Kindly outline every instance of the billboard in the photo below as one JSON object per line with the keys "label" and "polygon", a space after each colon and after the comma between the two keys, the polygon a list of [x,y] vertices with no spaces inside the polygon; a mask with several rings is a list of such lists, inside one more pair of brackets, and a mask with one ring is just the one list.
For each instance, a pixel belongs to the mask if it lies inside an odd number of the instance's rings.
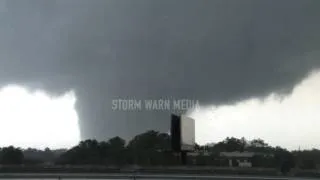
{"label": "billboard", "polygon": [[195,123],[193,119],[186,116],[182,116],[172,115],[171,118],[171,137],[172,149],[179,152],[182,151],[192,151],[194,150],[195,142]]}
{"label": "billboard", "polygon": [[189,117],[185,116],[181,116],[181,150],[186,151],[193,151],[195,146],[195,123],[193,119]]}

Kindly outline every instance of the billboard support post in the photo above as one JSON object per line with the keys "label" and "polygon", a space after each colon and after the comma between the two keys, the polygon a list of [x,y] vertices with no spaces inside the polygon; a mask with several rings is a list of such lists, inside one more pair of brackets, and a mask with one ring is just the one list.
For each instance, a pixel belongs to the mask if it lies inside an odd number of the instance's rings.
{"label": "billboard support post", "polygon": [[185,151],[181,151],[180,155],[181,153],[181,161],[182,165],[187,165],[187,152]]}

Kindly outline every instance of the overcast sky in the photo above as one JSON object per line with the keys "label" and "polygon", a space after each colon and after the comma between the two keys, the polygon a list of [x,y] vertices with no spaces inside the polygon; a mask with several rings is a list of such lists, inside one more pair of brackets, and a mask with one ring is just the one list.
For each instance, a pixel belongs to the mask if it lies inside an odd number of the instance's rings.
{"label": "overcast sky", "polygon": [[[127,138],[149,129],[164,131],[169,129],[170,111],[113,111],[111,103],[113,99],[138,99],[183,98],[199,100],[205,112],[196,115],[202,117],[209,111],[207,107],[215,106],[219,116],[210,112],[209,122],[201,118],[203,131],[197,138],[202,141],[217,140],[225,136],[254,136],[259,134],[269,141],[292,147],[304,143],[316,146],[314,131],[319,128],[314,118],[319,117],[315,111],[308,115],[320,102],[315,100],[311,102],[305,99],[316,98],[318,85],[306,83],[309,73],[319,68],[320,26],[318,22],[320,17],[320,0],[286,0],[278,1],[256,0],[163,0],[159,1],[151,0],[107,0],[103,1],[79,0],[52,0],[48,1],[38,0],[0,0],[0,82],[3,87],[9,84],[17,84],[33,90],[40,89],[53,96],[59,96],[73,91],[77,100],[75,106],[79,119],[81,138],[97,138],[101,140],[117,135]],[[279,122],[298,122],[289,124],[292,128],[275,125]],[[285,115],[288,110],[300,114],[296,116]],[[287,135],[296,131],[296,141]],[[283,132],[283,142],[279,136],[275,136],[276,132]],[[304,104],[297,103],[297,99],[304,99]],[[296,129],[302,122],[306,123],[302,128]],[[213,127],[217,130],[210,133],[209,127]],[[315,75],[312,80],[316,82],[319,77]],[[283,101],[278,101],[277,96],[283,97]],[[245,122],[239,125],[233,123]]]}
{"label": "overcast sky", "polygon": [[305,149],[320,148],[319,138],[320,118],[319,108],[320,100],[320,71],[312,74],[294,87],[293,92],[289,95],[279,97],[277,94],[271,94],[263,98],[252,98],[237,102],[233,104],[217,106],[213,105],[206,106],[194,111],[190,112],[190,116],[196,119],[196,139],[198,143],[203,144],[220,141],[228,137],[233,136],[239,138],[244,137],[248,140],[260,138],[266,141],[269,145],[285,147],[291,150]]}

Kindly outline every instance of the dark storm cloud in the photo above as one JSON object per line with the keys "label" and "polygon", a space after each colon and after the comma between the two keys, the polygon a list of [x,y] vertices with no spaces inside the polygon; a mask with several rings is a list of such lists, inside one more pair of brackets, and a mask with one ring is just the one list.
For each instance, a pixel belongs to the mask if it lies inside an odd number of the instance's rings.
{"label": "dark storm cloud", "polygon": [[42,88],[52,93],[59,93],[72,89],[77,93],[77,110],[79,114],[82,137],[87,138],[95,137],[101,139],[116,135],[128,137],[148,129],[156,129],[164,131],[168,130],[169,112],[151,111],[128,112],[114,111],[110,108],[112,100],[118,98],[140,99],[179,98],[199,99],[202,104],[219,104],[246,98],[263,96],[272,92],[287,92],[312,70],[319,67],[320,27],[319,21],[320,15],[320,4],[319,0],[245,1],[229,0],[225,1],[197,0],[156,1],[148,0],[131,1],[127,0],[84,1],[80,0],[42,1],[35,0],[17,1],[1,1],[0,16],[0,77],[2,85],[10,83],[18,83],[37,88]]}

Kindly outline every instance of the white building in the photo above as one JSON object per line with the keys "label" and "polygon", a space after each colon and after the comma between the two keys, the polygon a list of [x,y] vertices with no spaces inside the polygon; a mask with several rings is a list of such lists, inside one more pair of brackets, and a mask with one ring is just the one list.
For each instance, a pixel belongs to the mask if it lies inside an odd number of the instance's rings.
{"label": "white building", "polygon": [[240,152],[236,151],[234,152],[222,152],[220,153],[220,157],[223,157],[228,159],[229,163],[229,167],[252,167],[251,158],[256,154],[253,152]]}

